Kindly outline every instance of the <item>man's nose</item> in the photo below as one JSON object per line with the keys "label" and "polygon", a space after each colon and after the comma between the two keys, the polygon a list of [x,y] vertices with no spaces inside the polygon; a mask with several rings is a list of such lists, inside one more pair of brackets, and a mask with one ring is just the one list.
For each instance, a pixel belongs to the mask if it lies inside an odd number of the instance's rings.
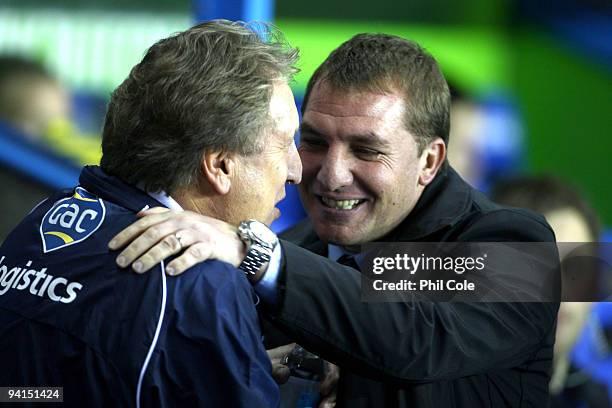
{"label": "man's nose", "polygon": [[352,184],[353,182],[353,175],[350,166],[350,160],[341,149],[329,149],[322,162],[321,167],[317,175],[317,179],[324,187],[330,191],[334,191]]}
{"label": "man's nose", "polygon": [[288,169],[287,182],[290,184],[298,184],[301,182],[302,174],[302,164],[301,159],[297,150],[295,143],[294,142],[290,150],[289,155]]}

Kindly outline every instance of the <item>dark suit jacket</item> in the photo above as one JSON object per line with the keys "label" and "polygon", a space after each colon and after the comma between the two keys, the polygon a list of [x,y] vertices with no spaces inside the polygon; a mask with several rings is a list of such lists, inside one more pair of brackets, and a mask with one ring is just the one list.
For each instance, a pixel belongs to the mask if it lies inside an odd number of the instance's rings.
{"label": "dark suit jacket", "polygon": [[[316,236],[309,222],[305,221],[286,233],[282,245],[284,252],[283,265],[279,279],[279,295],[277,304],[266,312],[274,325],[306,348],[341,367],[341,376],[338,386],[338,407],[543,407],[548,405],[548,385],[553,349],[558,303],[437,303],[429,302],[363,303],[360,298],[360,275],[357,271],[328,260],[326,245]],[[515,241],[540,242],[554,241],[554,234],[542,217],[528,211],[497,206],[466,183],[450,168],[447,173],[438,176],[426,189],[413,211],[400,226],[380,241],[424,241],[435,242],[458,241],[492,242]]]}

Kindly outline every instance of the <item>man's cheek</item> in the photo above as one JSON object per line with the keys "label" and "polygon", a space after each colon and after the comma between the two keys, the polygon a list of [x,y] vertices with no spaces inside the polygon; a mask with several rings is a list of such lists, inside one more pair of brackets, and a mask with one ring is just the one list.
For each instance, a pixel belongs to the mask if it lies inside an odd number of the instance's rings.
{"label": "man's cheek", "polygon": [[317,163],[321,163],[325,157],[323,155],[303,148],[299,148],[298,153],[303,167],[303,171],[310,170],[317,166]]}
{"label": "man's cheek", "polygon": [[313,187],[317,179],[317,175],[316,171],[311,168],[303,167],[301,183],[298,186],[299,189],[305,193],[306,192]]}

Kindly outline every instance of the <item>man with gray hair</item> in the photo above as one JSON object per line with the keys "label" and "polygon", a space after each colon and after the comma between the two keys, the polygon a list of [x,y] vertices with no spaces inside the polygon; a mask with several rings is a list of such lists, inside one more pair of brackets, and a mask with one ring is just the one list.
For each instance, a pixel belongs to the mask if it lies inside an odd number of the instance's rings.
{"label": "man with gray hair", "polygon": [[[359,260],[364,258],[364,245],[375,242],[458,242],[462,243],[517,242],[555,242],[552,230],[542,217],[528,211],[497,205],[469,186],[445,161],[450,127],[450,96],[447,83],[435,59],[416,43],[396,36],[381,34],[358,34],[338,47],[315,72],[309,82],[303,104],[300,147],[303,170],[300,195],[309,218],[284,234],[281,267],[261,268],[261,280],[255,286],[271,324],[310,351],[341,367],[337,387],[338,407],[516,407],[546,406],[558,303],[514,302],[499,296],[492,302],[447,302],[421,301],[410,293],[396,302],[363,301]],[[171,254],[183,253],[171,263],[178,273],[198,260],[221,256],[229,251],[209,238],[224,235],[211,220],[194,213],[175,214],[167,212],[148,215],[112,239],[111,248],[123,248],[118,258],[123,265],[136,261],[135,268],[140,273]],[[198,251],[172,251],[162,240],[186,228]],[[528,258],[513,257],[510,269],[537,273]],[[553,265],[557,255],[553,244],[537,261]],[[239,240],[235,231],[226,235]],[[291,356],[277,360],[288,362]]]}
{"label": "man with gray hair", "polygon": [[[284,184],[300,182],[301,165],[293,137],[298,125],[298,114],[288,82],[295,71],[297,50],[290,48],[275,29],[220,20],[201,24],[155,43],[112,95],[103,131],[103,156],[100,166],[84,167],[77,187],[57,193],[34,209],[9,236],[0,249],[0,386],[63,386],[63,402],[69,406],[134,406],[273,407],[279,404],[278,388],[272,378],[270,362],[263,347],[256,308],[258,300],[248,279],[262,262],[279,262],[279,253],[267,227],[279,214],[275,206],[284,196]],[[228,249],[228,258],[200,264],[177,279],[165,280],[172,269],[162,262],[146,278],[121,272],[106,244],[111,237],[136,220],[138,212],[162,205],[176,212],[187,210],[221,219],[253,242],[247,254],[241,245],[219,235],[219,243]],[[179,231],[163,241],[175,250],[192,243],[189,235]]]}

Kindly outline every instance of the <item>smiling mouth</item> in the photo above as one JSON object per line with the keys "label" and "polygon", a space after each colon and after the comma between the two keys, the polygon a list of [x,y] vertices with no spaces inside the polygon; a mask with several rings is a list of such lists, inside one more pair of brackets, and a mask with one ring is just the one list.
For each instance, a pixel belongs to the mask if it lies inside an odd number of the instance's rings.
{"label": "smiling mouth", "polygon": [[321,196],[317,196],[322,204],[327,207],[330,208],[348,211],[348,210],[352,210],[362,204],[365,200],[360,199],[352,200],[354,199],[348,200],[335,200]]}

